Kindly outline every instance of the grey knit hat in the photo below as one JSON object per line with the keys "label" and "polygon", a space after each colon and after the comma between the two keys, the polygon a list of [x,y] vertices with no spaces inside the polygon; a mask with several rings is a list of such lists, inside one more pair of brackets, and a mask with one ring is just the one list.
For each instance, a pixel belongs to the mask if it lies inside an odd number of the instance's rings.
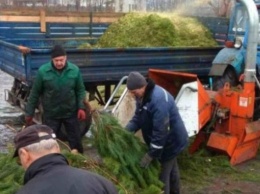
{"label": "grey knit hat", "polygon": [[146,85],[147,85],[147,81],[146,81],[145,77],[138,72],[130,72],[130,74],[128,76],[127,83],[126,83],[128,90],[133,90],[138,89]]}

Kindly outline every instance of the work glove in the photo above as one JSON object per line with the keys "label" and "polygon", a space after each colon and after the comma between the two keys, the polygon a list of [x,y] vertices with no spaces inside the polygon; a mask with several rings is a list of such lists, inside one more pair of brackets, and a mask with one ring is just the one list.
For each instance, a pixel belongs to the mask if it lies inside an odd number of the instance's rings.
{"label": "work glove", "polygon": [[77,118],[81,121],[86,119],[86,114],[84,110],[83,109],[79,109],[77,114]]}
{"label": "work glove", "polygon": [[26,126],[34,125],[33,124],[33,117],[31,116],[26,116],[25,118]]}
{"label": "work glove", "polygon": [[148,153],[146,153],[141,160],[140,165],[142,168],[147,168],[153,159],[151,156],[150,157]]}

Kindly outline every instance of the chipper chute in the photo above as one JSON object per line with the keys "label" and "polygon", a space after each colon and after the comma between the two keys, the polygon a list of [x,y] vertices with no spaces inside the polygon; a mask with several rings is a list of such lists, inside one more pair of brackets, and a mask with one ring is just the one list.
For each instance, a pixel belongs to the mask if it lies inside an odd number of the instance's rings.
{"label": "chipper chute", "polygon": [[256,156],[260,140],[260,121],[256,121],[252,122],[255,94],[254,89],[254,84],[244,84],[244,88],[230,88],[228,83],[224,88],[218,91],[213,91],[205,89],[196,75],[192,74],[168,71],[164,70],[150,69],[149,72],[149,77],[155,81],[155,83],[165,88],[175,97],[175,101],[190,137],[196,135],[195,139],[190,148],[190,152],[193,152],[200,148],[201,143],[207,143],[207,147],[224,154],[228,155],[231,158],[230,163],[234,165],[253,158]]}
{"label": "chipper chute", "polygon": [[161,86],[167,90],[175,97],[175,101],[190,137],[196,135],[205,124],[207,123],[211,116],[211,104],[209,96],[203,88],[203,86],[198,79],[196,75],[186,73],[174,72],[163,70],[149,69],[149,77],[157,84]]}

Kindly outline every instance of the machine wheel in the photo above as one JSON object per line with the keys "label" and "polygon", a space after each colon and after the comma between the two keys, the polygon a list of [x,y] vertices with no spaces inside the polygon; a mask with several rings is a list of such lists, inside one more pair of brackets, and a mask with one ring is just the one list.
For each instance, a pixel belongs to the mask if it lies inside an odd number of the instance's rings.
{"label": "machine wheel", "polygon": [[[86,133],[87,133],[90,128],[92,121],[92,116],[90,112],[86,110],[86,117],[87,119],[83,121],[80,121],[80,134],[82,138]],[[63,141],[67,141],[67,134],[65,130],[65,128],[66,127],[62,126],[60,131],[58,135],[57,135],[59,139]]]}
{"label": "machine wheel", "polygon": [[229,68],[228,66],[224,72],[223,76],[219,77],[221,76],[213,78],[213,90],[217,91],[218,90],[224,87],[225,83],[229,82],[231,87],[233,86],[237,86],[239,83],[239,81],[235,71],[233,67],[231,66],[229,66]]}
{"label": "machine wheel", "polygon": [[[258,88],[257,84],[255,87],[255,98],[254,111],[253,120],[255,121],[260,119],[260,88]],[[257,77],[259,81],[260,77],[257,71]]]}
{"label": "machine wheel", "polygon": [[[80,121],[79,125],[80,129],[80,134],[82,138],[86,133],[87,133],[90,128],[92,121],[92,115],[90,114],[88,114],[86,115],[87,119],[83,121]],[[60,131],[59,131],[57,136],[60,140],[65,141],[69,140],[67,138],[67,134],[64,126],[62,124]]]}
{"label": "machine wheel", "polygon": [[260,118],[260,101],[259,97],[256,97],[256,99],[254,109],[253,121],[259,120]]}

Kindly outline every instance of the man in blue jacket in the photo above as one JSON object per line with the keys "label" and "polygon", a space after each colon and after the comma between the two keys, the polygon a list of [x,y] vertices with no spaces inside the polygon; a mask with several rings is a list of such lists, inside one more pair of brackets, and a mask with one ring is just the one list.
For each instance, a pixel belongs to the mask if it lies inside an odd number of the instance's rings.
{"label": "man in blue jacket", "polygon": [[180,181],[179,170],[176,157],[188,144],[188,135],[175,103],[173,96],[164,89],[156,84],[150,79],[147,81],[139,72],[131,72],[128,77],[127,82],[127,87],[130,93],[134,95],[136,99],[136,110],[134,115],[125,128],[132,132],[136,132],[141,129],[144,140],[148,147],[148,152],[143,157],[140,163],[141,167],[147,167],[153,159],[158,159],[161,164],[160,180],[164,183],[164,194],[176,194],[180,193]]}

